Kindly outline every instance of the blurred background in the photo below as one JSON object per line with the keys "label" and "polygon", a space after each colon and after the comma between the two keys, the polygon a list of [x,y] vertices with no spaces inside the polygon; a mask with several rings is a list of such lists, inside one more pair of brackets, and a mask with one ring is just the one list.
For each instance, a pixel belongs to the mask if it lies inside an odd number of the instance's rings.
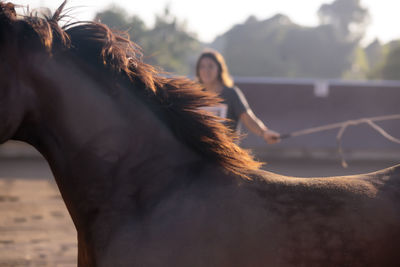
{"label": "blurred background", "polygon": [[[245,1],[211,0],[196,1],[180,0],[113,1],[107,0],[69,0],[67,6],[68,15],[63,23],[79,20],[95,20],[106,24],[114,29],[128,33],[131,39],[143,48],[143,61],[160,67],[174,75],[194,77],[195,61],[204,48],[215,48],[224,56],[237,86],[241,88],[257,116],[271,128],[281,133],[289,133],[297,130],[349,120],[400,113],[400,15],[400,1],[388,0],[311,0],[303,1],[291,0],[269,1],[249,0]],[[31,146],[16,142],[8,142],[0,147],[0,266],[76,266],[76,233],[46,162]],[[400,163],[400,145],[390,142],[367,125],[350,126],[344,133],[342,140],[345,158],[349,164],[348,168],[342,168],[336,140],[338,129],[287,139],[276,145],[267,145],[252,133],[245,136],[241,143],[243,147],[252,149],[258,159],[268,162],[264,169],[282,174],[301,177],[343,175],[374,171]],[[12,1],[19,5],[18,12],[22,14],[29,12],[51,14],[60,5],[61,1],[19,1]],[[389,120],[376,123],[395,137],[400,138],[400,120]]]}
{"label": "blurred background", "polygon": [[[70,0],[67,5],[69,18],[73,20],[99,20],[114,29],[126,31],[132,39],[143,48],[145,61],[162,67],[166,70],[179,75],[192,75],[197,54],[205,47],[215,48],[225,56],[230,70],[233,76],[341,79],[364,80],[377,79],[391,80],[400,78],[397,68],[400,61],[399,34],[400,17],[397,12],[400,8],[400,2],[389,0],[309,0],[302,3],[293,0],[263,1],[249,0],[241,3],[224,0],[220,1],[150,0],[144,1]],[[13,2],[21,5],[21,14],[27,6],[30,11],[52,12],[60,5],[61,1],[30,1],[18,0]]]}

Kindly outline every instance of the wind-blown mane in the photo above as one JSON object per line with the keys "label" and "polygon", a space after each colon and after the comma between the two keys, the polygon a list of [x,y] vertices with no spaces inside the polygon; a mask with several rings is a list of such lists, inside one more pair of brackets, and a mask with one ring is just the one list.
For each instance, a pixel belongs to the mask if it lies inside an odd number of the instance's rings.
{"label": "wind-blown mane", "polygon": [[[147,103],[155,107],[158,114],[179,140],[195,150],[207,160],[211,162],[217,162],[226,170],[247,178],[254,170],[258,170],[262,163],[255,161],[249,153],[235,144],[236,136],[215,117],[204,112],[199,108],[217,104],[220,100],[214,95],[204,91],[200,85],[186,78],[169,78],[152,66],[143,62],[140,48],[121,33],[115,33],[105,25],[97,22],[76,22],[60,27],[59,20],[63,17],[62,13],[66,0],[51,17],[40,18],[36,15],[28,15],[18,20],[13,4],[7,3],[0,3],[0,31],[3,31],[4,24],[12,25],[14,33],[7,35],[15,38],[14,42],[19,49],[28,52],[34,49],[39,49],[54,57],[61,55],[68,54],[80,59],[89,65],[108,72],[121,81],[126,80],[137,93],[143,95]],[[31,38],[29,46],[25,45],[22,39],[27,36]]]}

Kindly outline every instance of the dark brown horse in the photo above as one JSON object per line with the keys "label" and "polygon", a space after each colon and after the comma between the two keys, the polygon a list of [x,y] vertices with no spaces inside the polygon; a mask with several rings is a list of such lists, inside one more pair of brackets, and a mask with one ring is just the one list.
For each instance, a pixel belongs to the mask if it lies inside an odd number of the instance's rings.
{"label": "dark brown horse", "polygon": [[78,236],[78,265],[82,267],[95,266],[230,266],[363,266],[389,267],[400,265],[400,165],[374,173],[354,176],[310,179],[287,177],[259,170],[260,164],[233,142],[233,136],[219,121],[199,110],[200,106],[213,105],[218,99],[201,91],[199,86],[185,79],[170,79],[158,74],[154,68],[142,62],[138,48],[126,39],[113,33],[104,25],[97,23],[77,23],[61,28],[57,25],[62,7],[50,18],[44,19],[32,16],[18,19],[12,4],[0,3],[0,142],[12,139],[25,141],[39,150],[49,162],[64,200],[76,227]]}

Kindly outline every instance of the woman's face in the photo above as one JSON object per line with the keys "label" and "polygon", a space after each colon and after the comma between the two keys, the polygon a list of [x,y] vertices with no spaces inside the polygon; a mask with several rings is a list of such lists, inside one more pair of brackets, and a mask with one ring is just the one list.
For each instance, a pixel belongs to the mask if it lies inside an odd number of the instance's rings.
{"label": "woman's face", "polygon": [[200,60],[198,74],[199,72],[200,79],[203,84],[209,84],[214,83],[219,80],[218,79],[218,66],[216,62],[212,59],[208,57],[205,57]]}

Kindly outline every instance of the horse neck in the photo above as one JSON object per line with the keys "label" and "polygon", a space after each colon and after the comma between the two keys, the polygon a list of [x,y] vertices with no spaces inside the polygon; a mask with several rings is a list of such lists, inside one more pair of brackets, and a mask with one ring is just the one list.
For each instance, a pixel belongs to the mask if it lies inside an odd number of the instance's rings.
{"label": "horse neck", "polygon": [[171,133],[144,104],[126,88],[122,86],[111,96],[107,89],[102,88],[94,81],[72,66],[49,63],[49,65],[37,69],[33,75],[42,79],[33,86],[37,97],[36,123],[30,123],[30,130],[25,134],[26,140],[39,150],[48,161],[64,199],[73,217],[78,218],[81,212],[88,212],[101,202],[101,199],[105,199],[112,186],[119,185],[122,190],[135,188],[146,179],[146,184],[151,184],[151,180],[168,179],[165,177],[172,177],[167,170],[172,170],[189,161],[195,160],[197,156],[178,142]]}

